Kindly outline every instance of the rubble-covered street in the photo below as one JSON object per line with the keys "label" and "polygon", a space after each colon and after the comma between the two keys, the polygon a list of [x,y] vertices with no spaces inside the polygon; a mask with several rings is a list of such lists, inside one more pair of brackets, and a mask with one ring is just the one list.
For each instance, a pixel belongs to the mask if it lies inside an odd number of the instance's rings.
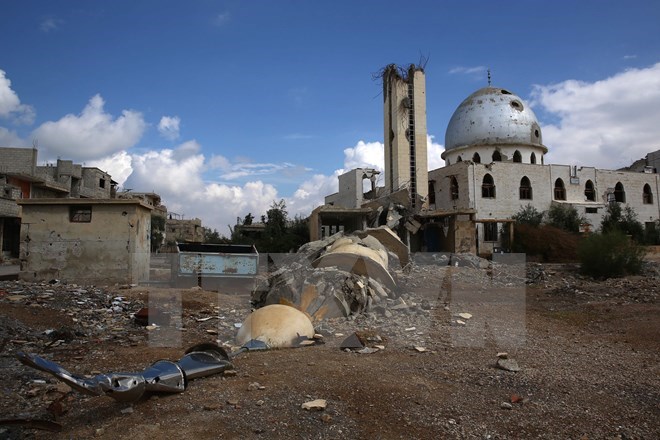
{"label": "rubble-covered street", "polygon": [[[635,439],[660,437],[660,307],[658,303],[660,268],[657,262],[647,262],[643,276],[596,282],[580,276],[574,266],[527,263],[523,271],[473,258],[449,265],[445,255],[414,256],[407,267],[396,272],[397,289],[383,295],[362,286],[374,300],[348,317],[324,317],[313,322],[324,343],[296,348],[243,353],[232,359],[234,368],[217,375],[194,379],[181,394],[151,394],[134,403],[80,394],[53,377],[20,364],[15,355],[20,351],[40,355],[79,375],[139,371],[160,359],[178,360],[189,345],[213,341],[231,350],[238,328],[250,311],[250,296],[226,292],[134,286],[92,287],[55,282],[38,284],[0,280],[0,420],[20,420],[22,425],[0,424],[0,438],[94,438],[105,439],[198,438],[305,438],[344,439],[367,438],[582,438]],[[156,303],[169,310],[161,323],[138,323],[133,314]]]}

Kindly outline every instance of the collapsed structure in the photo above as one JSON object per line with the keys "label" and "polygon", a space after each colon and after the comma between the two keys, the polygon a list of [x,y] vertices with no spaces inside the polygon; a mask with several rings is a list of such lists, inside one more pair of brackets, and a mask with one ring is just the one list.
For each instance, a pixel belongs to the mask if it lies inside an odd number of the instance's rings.
{"label": "collapsed structure", "polygon": [[[507,245],[502,238],[503,230],[512,241],[515,237],[512,216],[527,204],[542,212],[557,204],[571,206],[590,223],[584,227],[597,230],[610,202],[634,209],[647,231],[656,230],[660,215],[658,160],[660,151],[653,152],[627,169],[607,170],[584,166],[544,164],[548,147],[543,144],[541,127],[531,107],[510,90],[489,85],[471,94],[456,109],[446,129],[444,158],[445,166],[428,171],[424,67],[411,65],[406,69],[389,64],[381,73],[383,87],[385,187],[376,187],[374,183],[379,170],[364,168],[350,170],[339,177],[339,191],[325,197],[325,204],[315,209],[310,218],[310,235],[313,241],[340,231],[348,232],[385,224],[394,230],[411,251],[471,253],[487,256]],[[366,178],[372,181],[365,192],[363,182]]]}

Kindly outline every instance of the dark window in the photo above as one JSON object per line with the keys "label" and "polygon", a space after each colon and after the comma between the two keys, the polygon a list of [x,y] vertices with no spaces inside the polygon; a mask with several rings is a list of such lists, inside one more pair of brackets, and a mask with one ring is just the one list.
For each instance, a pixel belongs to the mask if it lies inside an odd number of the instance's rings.
{"label": "dark window", "polygon": [[592,207],[587,207],[585,210],[587,214],[597,214],[598,212],[598,208]]}
{"label": "dark window", "polygon": [[585,184],[585,193],[584,191],[585,196],[588,201],[595,201],[595,191],[593,183],[591,180],[587,180]]}
{"label": "dark window", "polygon": [[487,223],[484,223],[484,241],[489,242],[496,242],[498,239],[498,224],[495,222],[491,222]]}
{"label": "dark window", "polygon": [[643,203],[646,204],[652,204],[653,202],[653,196],[650,185],[646,183],[643,189]]}
{"label": "dark window", "polygon": [[521,180],[520,183],[519,193],[520,195],[520,199],[525,200],[531,200],[532,198],[532,189],[530,181],[525,175]]}
{"label": "dark window", "polygon": [[532,164],[536,164],[536,157],[535,153],[532,152],[530,158],[530,163]]}
{"label": "dark window", "polygon": [[106,183],[105,179],[101,178],[99,181],[99,187],[101,188],[105,188],[105,181]]}
{"label": "dark window", "polygon": [[458,183],[456,178],[452,176],[450,181],[450,185],[451,199],[455,200],[459,198],[459,188]]}
{"label": "dark window", "polygon": [[483,179],[482,184],[482,198],[495,198],[496,194],[496,190],[493,178],[490,174],[486,174]]}
{"label": "dark window", "polygon": [[498,162],[502,160],[502,159],[501,155],[499,151],[495,151],[492,156],[492,161],[494,162],[498,161]]}
{"label": "dark window", "polygon": [[435,196],[435,181],[431,180],[429,181],[428,190],[428,195],[429,205],[433,205],[436,203]]}
{"label": "dark window", "polygon": [[514,153],[513,158],[513,162],[520,163],[522,162],[522,158],[521,154],[517,149]]}
{"label": "dark window", "polygon": [[475,163],[481,163],[480,155],[479,154],[475,152],[473,156],[472,161]]}
{"label": "dark window", "polygon": [[554,192],[554,199],[557,200],[566,200],[566,192],[563,180],[559,178],[555,181]]}
{"label": "dark window", "polygon": [[615,186],[614,195],[616,203],[617,202],[621,203],[625,203],[626,199],[625,192],[623,185],[619,181]]}
{"label": "dark window", "polygon": [[460,156],[458,156],[457,160],[457,164],[459,162],[462,162],[462,157]]}
{"label": "dark window", "polygon": [[92,214],[92,206],[70,206],[69,210],[70,218],[70,222],[82,222],[86,223],[91,222]]}

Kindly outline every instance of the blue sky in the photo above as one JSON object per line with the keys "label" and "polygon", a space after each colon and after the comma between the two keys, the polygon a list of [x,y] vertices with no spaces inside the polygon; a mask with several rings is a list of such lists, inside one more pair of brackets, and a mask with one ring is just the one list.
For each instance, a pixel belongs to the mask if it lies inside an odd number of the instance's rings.
{"label": "blue sky", "polygon": [[107,169],[124,187],[161,193],[168,208],[221,230],[249,211],[259,216],[274,199],[285,198],[291,212],[305,214],[336,186],[336,173],[356,165],[382,166],[382,88],[371,76],[388,63],[409,64],[427,56],[427,128],[434,142],[429,163],[439,167],[446,122],[463,99],[486,83],[486,69],[491,68],[494,85],[508,88],[532,105],[541,123],[551,162],[618,168],[660,147],[657,117],[660,108],[660,4],[656,1],[419,1],[415,2],[367,1],[86,1],[29,1],[3,1],[0,22],[0,146],[30,146],[37,140],[41,162],[60,157]]}

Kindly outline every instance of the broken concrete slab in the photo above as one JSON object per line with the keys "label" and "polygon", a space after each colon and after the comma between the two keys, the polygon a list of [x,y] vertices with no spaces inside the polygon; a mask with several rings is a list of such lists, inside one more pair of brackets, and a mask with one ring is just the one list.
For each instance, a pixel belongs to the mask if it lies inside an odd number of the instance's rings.
{"label": "broken concrete slab", "polygon": [[377,228],[370,228],[356,233],[361,239],[368,236],[373,237],[386,248],[397,256],[402,267],[408,264],[410,260],[408,248],[391,229],[386,226],[382,226]]}

